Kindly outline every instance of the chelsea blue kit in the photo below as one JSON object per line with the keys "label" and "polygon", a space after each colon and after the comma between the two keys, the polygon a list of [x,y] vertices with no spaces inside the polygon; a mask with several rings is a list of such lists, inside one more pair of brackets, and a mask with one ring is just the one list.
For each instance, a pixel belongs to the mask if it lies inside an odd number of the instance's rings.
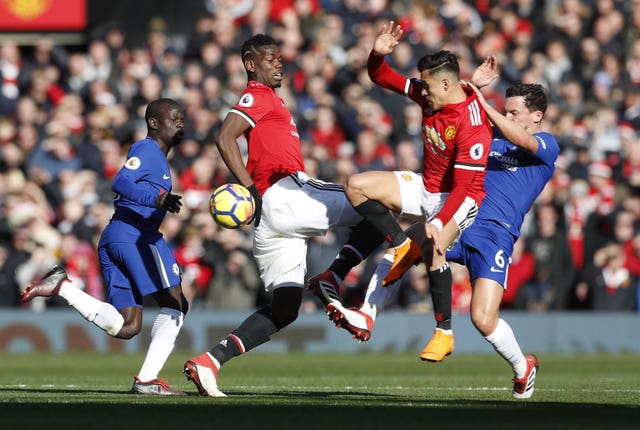
{"label": "chelsea blue kit", "polygon": [[152,138],[148,137],[133,144],[128,153],[126,162],[114,178],[111,189],[115,192],[114,203],[115,212],[101,236],[98,247],[99,258],[103,275],[108,288],[108,301],[118,309],[130,306],[142,306],[142,297],[160,290],[175,287],[181,283],[180,271],[172,251],[165,241],[159,229],[166,213],[165,209],[155,207],[155,201],[161,193],[170,192],[172,188],[171,174],[166,156]]}
{"label": "chelsea blue kit", "polygon": [[555,162],[560,150],[554,135],[544,132],[533,134],[538,141],[538,151],[533,154],[514,145],[503,137],[494,138],[491,144],[487,165],[485,181],[486,196],[480,208],[475,222],[464,231],[456,244],[446,254],[447,259],[465,265],[469,270],[472,281],[478,278],[487,278],[495,280],[506,288],[507,270],[514,244],[520,234],[520,230],[525,216],[540,193],[553,174]]}

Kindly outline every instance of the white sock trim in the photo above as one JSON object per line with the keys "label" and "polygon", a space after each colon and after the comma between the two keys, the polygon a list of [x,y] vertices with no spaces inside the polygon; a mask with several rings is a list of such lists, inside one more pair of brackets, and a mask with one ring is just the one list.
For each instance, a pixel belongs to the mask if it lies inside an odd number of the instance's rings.
{"label": "white sock trim", "polygon": [[221,366],[221,365],[217,359],[209,352],[205,353],[207,354],[215,366],[217,370],[219,370]]}

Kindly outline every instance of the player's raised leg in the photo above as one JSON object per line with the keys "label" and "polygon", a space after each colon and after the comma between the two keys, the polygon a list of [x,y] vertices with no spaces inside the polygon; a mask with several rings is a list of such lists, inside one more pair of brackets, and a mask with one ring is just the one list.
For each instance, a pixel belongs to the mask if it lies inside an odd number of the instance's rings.
{"label": "player's raised leg", "polygon": [[376,317],[382,310],[390,297],[393,297],[399,286],[397,282],[386,287],[382,285],[382,281],[388,273],[391,266],[393,257],[389,254],[385,254],[377,266],[375,272],[369,282],[363,303],[360,308],[355,308],[347,309],[339,303],[333,303],[328,306],[328,313],[330,318],[338,328],[342,328],[346,330],[351,334],[353,338],[360,342],[364,342],[369,340],[372,334]]}
{"label": "player's raised leg", "polygon": [[41,279],[33,283],[26,289],[21,298],[22,303],[26,303],[37,297],[44,297],[59,296],[66,300],[68,304],[78,311],[86,320],[93,323],[111,336],[116,336],[124,324],[124,320],[122,316],[113,306],[108,303],[103,302],[91,296],[75,286],[67,276],[65,269],[59,266],[55,266]]}
{"label": "player's raised leg", "polygon": [[359,264],[379,246],[383,243],[384,238],[372,224],[364,220],[353,228],[346,242],[328,269],[309,279],[307,283],[308,288],[315,296],[319,298],[327,311],[327,306],[331,303],[340,303],[340,285],[351,269]]}
{"label": "player's raised leg", "polygon": [[[385,283],[390,283],[400,278],[420,257],[420,247],[414,243],[405,233],[399,225],[391,211],[399,213],[403,212],[403,203],[401,195],[401,187],[398,182],[397,172],[381,172],[372,171],[356,174],[350,177],[345,188],[345,193],[356,210],[363,218],[371,223],[387,240],[394,259],[392,265],[389,278]],[[418,192],[422,188],[417,188]]]}

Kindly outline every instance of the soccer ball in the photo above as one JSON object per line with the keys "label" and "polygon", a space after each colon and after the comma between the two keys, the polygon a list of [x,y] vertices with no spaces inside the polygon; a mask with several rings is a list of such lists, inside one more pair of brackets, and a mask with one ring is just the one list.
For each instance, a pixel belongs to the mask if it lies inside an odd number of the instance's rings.
{"label": "soccer ball", "polygon": [[212,194],[210,198],[210,212],[214,220],[220,225],[225,228],[234,229],[244,226],[252,219],[255,208],[255,202],[249,190],[240,184],[230,183],[218,187]]}

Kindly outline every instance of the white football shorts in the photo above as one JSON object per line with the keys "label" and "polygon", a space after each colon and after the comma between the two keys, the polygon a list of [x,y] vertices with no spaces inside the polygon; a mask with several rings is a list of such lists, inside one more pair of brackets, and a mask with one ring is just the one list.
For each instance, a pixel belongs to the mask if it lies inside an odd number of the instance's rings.
{"label": "white football shorts", "polygon": [[[430,193],[424,187],[422,179],[420,175],[410,171],[394,171],[400,190],[402,206],[402,215],[419,222],[427,222],[434,218],[442,208],[450,193]],[[460,233],[470,226],[476,218],[478,210],[478,205],[472,198],[466,197],[462,204],[456,212],[453,217],[458,225]]]}
{"label": "white football shorts", "polygon": [[281,179],[264,193],[261,220],[254,233],[254,253],[265,287],[269,289],[285,286],[296,286],[303,287],[306,270],[307,238],[325,235],[328,229],[339,226],[354,226],[360,222],[362,218],[354,209],[348,200],[341,185],[310,178],[301,171]]}

